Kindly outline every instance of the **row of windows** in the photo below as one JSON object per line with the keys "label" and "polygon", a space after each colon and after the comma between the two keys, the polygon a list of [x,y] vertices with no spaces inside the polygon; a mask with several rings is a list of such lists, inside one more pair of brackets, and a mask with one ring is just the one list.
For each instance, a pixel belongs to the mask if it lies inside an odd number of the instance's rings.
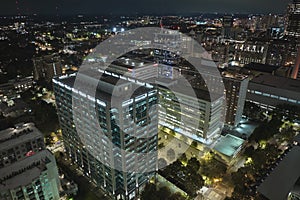
{"label": "row of windows", "polygon": [[270,97],[271,98],[280,100],[289,102],[291,103],[300,104],[300,100],[297,101],[297,100],[281,96],[276,95],[263,92],[259,91],[252,90],[248,90],[248,92],[253,94],[260,95],[267,97]]}

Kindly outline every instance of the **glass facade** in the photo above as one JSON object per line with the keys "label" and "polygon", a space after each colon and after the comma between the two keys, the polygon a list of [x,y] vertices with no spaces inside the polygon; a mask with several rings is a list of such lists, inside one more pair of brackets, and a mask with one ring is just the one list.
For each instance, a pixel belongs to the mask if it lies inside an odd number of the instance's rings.
{"label": "glass facade", "polygon": [[222,114],[222,106],[223,100],[222,98],[212,103],[208,101],[202,99],[198,99],[176,92],[176,94],[172,92],[168,89],[160,86],[159,91],[159,102],[160,106],[159,111],[159,121],[160,125],[167,127],[177,132],[202,143],[206,143],[214,137],[218,136],[220,132],[223,125],[221,122]]}
{"label": "glass facade", "polygon": [[[107,194],[115,199],[133,199],[147,180],[155,174],[157,157],[157,139],[158,118],[155,106],[158,100],[157,95],[157,90],[153,87],[145,89],[129,98],[121,100],[112,107],[109,100],[102,98],[107,94],[99,89],[95,98],[90,97],[82,91],[77,91],[69,85],[63,83],[70,78],[66,77],[62,79],[58,78],[54,80],[54,88],[58,110],[59,118],[62,130],[66,152],[75,164],[77,164],[81,171],[95,183],[103,189]],[[77,122],[82,122],[80,127],[75,127],[73,111],[77,112],[76,117]],[[103,135],[98,133],[96,121],[99,124]],[[84,138],[78,135],[78,131],[84,133]],[[73,96],[73,101],[76,101],[76,106],[72,105],[72,94]],[[115,90],[122,89],[115,86]],[[75,110],[80,108],[80,113]],[[94,113],[88,112],[95,109]],[[136,83],[129,83],[134,85]],[[128,86],[123,86],[129,88]]]}

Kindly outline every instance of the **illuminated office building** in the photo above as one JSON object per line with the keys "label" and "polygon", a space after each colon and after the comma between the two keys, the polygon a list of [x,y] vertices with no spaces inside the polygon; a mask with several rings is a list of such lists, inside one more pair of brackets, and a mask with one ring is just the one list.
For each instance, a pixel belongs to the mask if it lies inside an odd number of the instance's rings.
{"label": "illuminated office building", "polygon": [[[212,102],[208,91],[191,87],[190,85],[183,86],[184,83],[180,83],[179,79],[175,80],[161,79],[155,82],[159,85],[159,124],[187,137],[191,139],[207,145],[211,144],[219,135],[223,126],[222,120],[222,107],[224,100],[221,96]],[[193,90],[196,96],[194,97],[188,94],[191,89]],[[178,80],[181,87],[176,87]]]}
{"label": "illuminated office building", "polygon": [[269,44],[265,42],[261,41],[249,41],[251,40],[241,43],[237,43],[235,46],[235,51],[234,60],[238,62],[239,62],[240,66],[243,66],[252,62],[257,63],[265,64],[266,63],[267,55]]}
{"label": "illuminated office building", "polygon": [[[225,100],[220,96],[213,101],[211,101],[210,95],[207,89],[208,88],[202,89],[181,84],[182,79],[183,77],[180,78],[180,69],[177,67],[160,63],[156,64],[144,63],[143,65],[139,65],[136,61],[134,62],[136,66],[130,66],[121,64],[119,59],[112,64],[106,71],[121,74],[129,78],[140,80],[142,79],[140,77],[148,82],[153,82],[158,87],[159,105],[159,118],[158,122],[160,126],[163,126],[173,130],[179,134],[186,136],[191,139],[206,144],[210,144],[213,140],[213,139],[218,137],[223,126],[222,120],[222,104]],[[146,71],[150,70],[147,77],[141,73],[139,78],[134,71]],[[128,64],[133,62],[133,59],[128,59],[122,58],[121,60],[126,60]],[[194,97],[189,94],[192,89],[196,93]],[[181,120],[181,116],[185,116],[187,120]],[[176,86],[181,85],[181,90]],[[178,101],[177,97],[180,97],[180,101]],[[202,119],[198,119],[199,116]]]}
{"label": "illuminated office building", "polygon": [[[194,88],[202,90],[207,90],[207,85],[210,84],[210,93],[220,94],[224,94],[225,99],[224,99],[226,106],[226,112],[222,117],[227,125],[234,126],[238,124],[241,120],[245,102],[249,80],[247,76],[237,73],[224,72],[219,75],[215,75],[207,73],[198,74],[194,71],[193,67],[189,66],[191,67],[186,70],[181,71],[184,76],[189,77],[189,81]],[[209,72],[209,68],[212,68],[214,64],[212,60],[206,60],[202,59],[202,67],[205,71]],[[224,86],[225,87],[220,87],[220,84]]]}
{"label": "illuminated office building", "polygon": [[[158,137],[157,139],[158,120],[157,111],[153,108],[157,102],[157,90],[151,85],[110,72],[103,72],[104,73],[98,84],[96,95],[92,97],[85,93],[85,90],[77,90],[74,86],[76,74],[60,77],[53,79],[54,89],[58,111],[59,119],[62,130],[65,148],[67,154],[71,159],[88,178],[103,189],[106,193],[114,199],[122,199],[124,200],[135,199],[140,191],[148,180],[155,174],[157,157],[156,156]],[[104,135],[102,137],[94,123],[95,116],[86,111],[81,113],[82,117],[74,118],[73,111],[86,110],[91,107],[97,111],[96,118]],[[80,106],[73,110],[72,103],[72,94],[74,99]],[[92,148],[90,143],[84,143],[82,137],[89,139],[94,142]],[[112,106],[111,99],[117,99],[117,103]],[[76,126],[75,120],[81,121],[81,126]],[[137,154],[124,154],[121,150],[128,152],[134,152]],[[138,153],[152,153],[147,156],[142,156]],[[84,136],[78,134],[79,130]],[[95,81],[96,79],[88,77]],[[111,166],[119,166],[116,168]],[[92,152],[99,152],[98,154]]]}
{"label": "illuminated office building", "polygon": [[[163,30],[159,33],[156,33],[155,36],[154,41],[154,45],[158,47],[154,50],[154,56],[159,63],[170,65],[176,65],[180,62],[182,50],[183,41],[182,36],[178,31],[166,30],[161,29]],[[169,51],[165,49],[170,49],[174,50],[174,49],[178,50],[177,52]]]}

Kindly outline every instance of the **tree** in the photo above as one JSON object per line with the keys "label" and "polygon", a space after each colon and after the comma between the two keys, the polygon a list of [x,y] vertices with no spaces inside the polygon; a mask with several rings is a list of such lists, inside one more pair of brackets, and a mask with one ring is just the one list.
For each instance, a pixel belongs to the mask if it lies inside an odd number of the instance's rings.
{"label": "tree", "polygon": [[244,152],[244,155],[248,157],[252,157],[252,156],[255,152],[255,150],[253,146],[250,146],[246,148]]}
{"label": "tree", "polygon": [[168,187],[164,186],[165,187],[160,188],[157,193],[157,194],[159,200],[164,200],[168,199],[171,195],[171,193]]}
{"label": "tree", "polygon": [[188,189],[187,191],[191,196],[196,195],[197,190],[199,190],[199,188],[200,188],[204,185],[204,181],[201,175],[197,173],[193,173],[192,171],[189,171],[186,179],[186,183],[185,183]]}
{"label": "tree", "polygon": [[283,136],[286,141],[291,142],[293,141],[295,136],[295,131],[294,133],[293,127],[290,126],[282,130],[282,132],[281,132]]}
{"label": "tree", "polygon": [[277,146],[272,144],[268,144],[264,150],[266,154],[267,158],[266,158],[269,163],[274,161],[278,156],[280,153],[280,151]]}
{"label": "tree", "polygon": [[257,127],[249,138],[249,141],[254,141],[258,143],[259,141],[263,140],[267,140],[274,136],[276,134],[277,134],[279,129],[282,124],[281,120],[275,117],[276,118],[272,118],[272,120],[268,122],[266,122]]}
{"label": "tree", "polygon": [[48,145],[53,145],[54,144],[53,137],[52,139],[51,135],[47,135],[45,138],[45,143],[48,147]]}
{"label": "tree", "polygon": [[187,166],[188,168],[195,173],[197,173],[200,167],[200,162],[196,159],[198,158],[193,157],[188,161]]}
{"label": "tree", "polygon": [[167,199],[170,200],[185,200],[186,198],[182,196],[179,192],[173,194]]}
{"label": "tree", "polygon": [[157,189],[156,185],[149,183],[145,186],[145,187],[142,193],[141,194],[141,199],[144,200],[165,200],[170,198],[172,194],[169,188],[165,186],[157,190]]}
{"label": "tree", "polygon": [[200,170],[201,170],[201,174],[202,174],[208,177],[213,178],[219,177],[224,175],[226,172],[227,168],[224,164],[220,162],[215,159],[210,159],[212,160],[202,162]]}
{"label": "tree", "polygon": [[191,158],[188,162],[187,166],[182,165],[182,163],[178,160],[177,160],[170,165],[168,166],[164,169],[158,172],[171,182],[186,192],[192,197],[196,196],[196,191],[204,185],[204,180],[203,180],[201,175],[197,172],[199,168],[200,164],[198,160],[195,158]]}
{"label": "tree", "polygon": [[199,143],[195,141],[194,140],[191,144],[192,147],[197,148],[198,144]]}
{"label": "tree", "polygon": [[157,190],[156,189],[156,185],[152,184],[153,183],[148,183],[145,187],[142,193],[141,194],[141,199],[144,200],[151,200],[155,199],[156,194]]}
{"label": "tree", "polygon": [[252,157],[254,165],[255,170],[256,169],[259,169],[264,168],[264,167],[266,163],[267,158],[266,151],[261,149],[257,149],[253,155]]}
{"label": "tree", "polygon": [[187,162],[187,157],[185,153],[181,154],[181,156],[179,158],[180,161],[183,162]]}
{"label": "tree", "polygon": [[273,111],[273,113],[279,116],[280,117],[285,116],[291,119],[296,118],[300,116],[300,107],[295,105],[295,106],[287,104],[283,104],[276,106],[276,107]]}
{"label": "tree", "polygon": [[262,115],[262,109],[257,105],[251,102],[246,101],[248,102],[245,103],[244,110],[244,115],[250,118],[251,119],[256,120],[260,120],[260,119]]}

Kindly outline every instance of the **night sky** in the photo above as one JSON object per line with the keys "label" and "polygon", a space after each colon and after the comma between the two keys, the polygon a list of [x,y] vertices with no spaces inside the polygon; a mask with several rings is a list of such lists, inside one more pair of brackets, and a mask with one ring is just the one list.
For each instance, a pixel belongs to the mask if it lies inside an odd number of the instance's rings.
{"label": "night sky", "polygon": [[133,14],[137,13],[144,14],[168,14],[175,13],[173,14],[211,12],[232,13],[284,13],[287,7],[289,0],[15,0],[1,0],[0,15],[17,14],[19,9],[19,13],[24,14],[61,14],[59,15],[68,14]]}

